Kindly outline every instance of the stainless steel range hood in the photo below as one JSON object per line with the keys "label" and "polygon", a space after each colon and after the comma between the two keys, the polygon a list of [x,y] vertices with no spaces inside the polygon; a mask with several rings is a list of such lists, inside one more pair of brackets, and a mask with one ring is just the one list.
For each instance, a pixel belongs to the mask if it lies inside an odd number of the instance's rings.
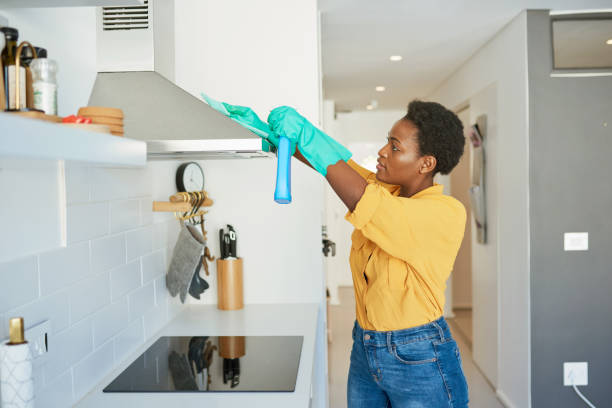
{"label": "stainless steel range hood", "polygon": [[98,73],[89,102],[89,106],[107,106],[121,108],[124,112],[124,129],[126,137],[147,141],[148,159],[238,159],[268,157],[273,156],[270,145],[259,137],[209,106],[204,102],[185,91],[155,71],[137,71],[135,72],[104,72]]}

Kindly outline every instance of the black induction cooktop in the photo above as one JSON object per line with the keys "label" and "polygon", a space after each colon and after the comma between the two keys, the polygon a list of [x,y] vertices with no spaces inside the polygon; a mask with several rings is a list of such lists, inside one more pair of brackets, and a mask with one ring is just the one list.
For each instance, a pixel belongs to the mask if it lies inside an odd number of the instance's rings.
{"label": "black induction cooktop", "polygon": [[161,337],[141,355],[102,391],[106,392],[294,392],[295,388],[303,340],[303,336],[182,336],[180,337]]}

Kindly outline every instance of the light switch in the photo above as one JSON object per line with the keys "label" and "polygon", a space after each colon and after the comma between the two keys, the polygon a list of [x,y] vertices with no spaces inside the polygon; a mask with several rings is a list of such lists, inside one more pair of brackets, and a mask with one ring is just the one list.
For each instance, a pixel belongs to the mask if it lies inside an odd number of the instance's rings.
{"label": "light switch", "polygon": [[564,233],[564,251],[588,251],[588,232],[581,232],[579,233],[574,232],[570,233]]}

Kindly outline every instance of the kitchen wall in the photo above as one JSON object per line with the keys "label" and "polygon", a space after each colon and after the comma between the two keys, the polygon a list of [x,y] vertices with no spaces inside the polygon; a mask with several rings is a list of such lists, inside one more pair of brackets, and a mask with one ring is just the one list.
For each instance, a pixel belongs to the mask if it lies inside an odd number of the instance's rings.
{"label": "kitchen wall", "polygon": [[[549,14],[545,11],[530,11],[527,15],[529,74],[530,177],[531,291],[531,309],[532,407],[573,407],[583,404],[571,388],[562,386],[563,362],[588,361],[588,386],[579,388],[595,406],[604,406],[610,402],[610,368],[612,361],[608,339],[612,333],[612,296],[612,282],[610,244],[612,225],[609,214],[612,203],[612,191],[610,187],[612,137],[612,76],[570,78],[550,76],[553,56]],[[585,252],[563,252],[563,232],[589,232],[589,250]]]}
{"label": "kitchen wall", "polygon": [[[50,350],[46,363],[36,362],[37,405],[59,407],[71,405],[130,352],[183,308],[176,298],[168,297],[163,278],[178,231],[178,223],[171,214],[151,213],[151,200],[166,200],[175,191],[174,176],[180,161],[149,162],[145,169],[121,169],[66,163],[65,181],[68,246],[47,251],[38,251],[0,264],[0,338],[6,337],[7,318],[23,314],[27,326],[44,319],[51,320]],[[280,104],[292,104],[316,123],[319,119],[320,99],[318,60],[318,21],[315,1],[244,3],[240,9],[225,2],[176,0],[173,12],[177,28],[174,46],[156,66],[172,74],[172,64],[177,81],[195,96],[202,90],[219,99],[252,106],[265,118],[269,109]],[[206,175],[206,189],[215,202],[206,219],[212,253],[218,255],[217,229],[229,222],[238,230],[238,252],[244,259],[245,303],[325,303],[321,247],[321,228],[323,212],[323,177],[294,160],[292,170],[293,204],[284,207],[273,202],[276,161],[272,159],[244,160],[199,161]],[[46,47],[60,65],[60,114],[67,115],[86,105],[96,72],[95,8],[2,10],[27,39]],[[315,365],[314,406],[325,406],[326,396],[325,308],[321,308]],[[199,303],[216,304],[216,270],[213,263],[208,280],[211,286]],[[35,173],[22,180],[35,189],[40,179]],[[3,193],[13,192],[7,184],[0,184]],[[60,179],[54,189],[64,188]],[[62,163],[49,162],[53,169]]]}
{"label": "kitchen wall", "polygon": [[[179,311],[176,302],[168,302],[164,276],[168,250],[173,245],[178,228],[177,222],[168,219],[154,220],[150,205],[153,195],[169,195],[173,190],[154,186],[152,166],[142,169],[94,167],[68,162],[65,172],[67,246],[0,263],[0,339],[7,336],[7,322],[10,317],[23,316],[28,328],[46,319],[50,322],[49,353],[35,362],[36,405],[52,407],[69,406],[88,392],[103,376]],[[36,175],[31,175],[30,182],[36,183]]]}
{"label": "kitchen wall", "polygon": [[503,28],[427,98],[439,102],[450,108],[457,109],[469,104],[472,123],[479,114],[487,114],[488,120],[486,146],[487,150],[486,177],[489,232],[489,243],[483,245],[472,242],[474,332],[474,360],[495,387],[500,398],[508,407],[528,407],[530,403],[530,365],[529,282],[529,243],[528,134],[527,51],[526,13],[522,12]]}

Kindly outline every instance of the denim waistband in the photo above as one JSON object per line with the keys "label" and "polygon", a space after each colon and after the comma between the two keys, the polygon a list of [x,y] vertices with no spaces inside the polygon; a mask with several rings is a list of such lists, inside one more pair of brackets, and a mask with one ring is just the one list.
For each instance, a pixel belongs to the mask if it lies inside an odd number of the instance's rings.
{"label": "denim waistband", "polygon": [[354,333],[355,339],[360,339],[365,345],[386,346],[390,343],[397,344],[402,344],[431,339],[436,339],[442,342],[452,338],[449,327],[444,317],[440,318],[424,325],[401,330],[389,331],[380,331],[364,330],[355,320]]}

